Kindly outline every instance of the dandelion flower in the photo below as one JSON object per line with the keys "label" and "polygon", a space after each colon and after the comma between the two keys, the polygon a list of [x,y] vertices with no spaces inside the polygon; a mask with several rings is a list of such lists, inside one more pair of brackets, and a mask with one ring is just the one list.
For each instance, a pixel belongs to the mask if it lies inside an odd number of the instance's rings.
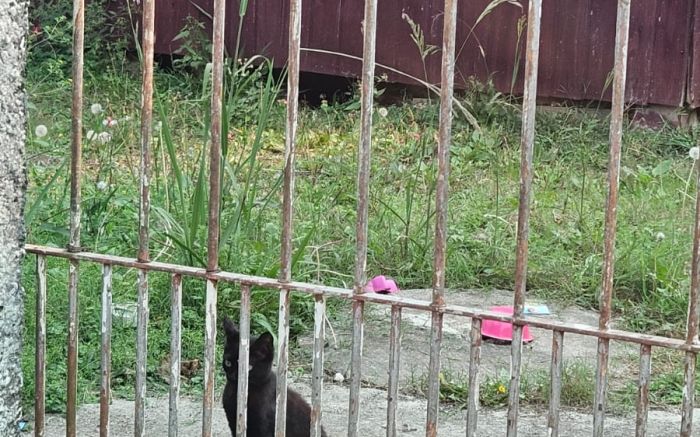
{"label": "dandelion flower", "polygon": [[657,232],[655,236],[656,241],[661,241],[665,239],[665,234],[662,232]]}
{"label": "dandelion flower", "polygon": [[117,125],[119,120],[108,117],[102,121],[103,126],[109,127],[113,127]]}
{"label": "dandelion flower", "polygon": [[48,130],[46,126],[42,124],[38,125],[37,125],[35,129],[35,136],[39,138],[46,136],[48,132]]}
{"label": "dandelion flower", "polygon": [[698,160],[700,157],[700,147],[696,146],[693,147],[689,149],[689,156],[694,160]]}
{"label": "dandelion flower", "polygon": [[93,103],[90,108],[91,113],[95,115],[97,115],[103,112],[103,109],[101,104],[97,103]]}
{"label": "dandelion flower", "polygon": [[100,191],[105,191],[107,187],[107,183],[104,181],[98,181],[96,185],[97,190]]}
{"label": "dandelion flower", "polygon": [[112,137],[110,133],[108,132],[99,132],[101,133],[97,134],[97,139],[101,144],[105,144],[109,142],[110,141]]}
{"label": "dandelion flower", "polygon": [[506,393],[506,388],[503,384],[499,384],[499,386],[497,388],[498,393],[499,393],[503,394]]}
{"label": "dandelion flower", "polygon": [[379,115],[383,117],[387,117],[388,113],[388,112],[387,108],[383,107],[382,107],[378,109],[378,111]]}
{"label": "dandelion flower", "polygon": [[86,134],[86,136],[87,140],[91,141],[95,139],[96,139],[95,132],[92,130],[88,130]]}

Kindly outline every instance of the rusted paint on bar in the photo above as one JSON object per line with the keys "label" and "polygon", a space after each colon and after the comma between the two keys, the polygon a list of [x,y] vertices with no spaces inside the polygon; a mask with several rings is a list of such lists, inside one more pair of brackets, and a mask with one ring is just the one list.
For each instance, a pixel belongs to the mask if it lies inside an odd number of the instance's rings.
{"label": "rusted paint on bar", "polygon": [[182,309],[182,276],[179,274],[173,274],[171,278],[171,336],[170,359],[170,373],[169,404],[168,437],[178,437],[178,415],[180,383],[181,355],[181,331]]}
{"label": "rusted paint on bar", "polygon": [[482,337],[481,332],[482,320],[474,317],[471,322],[470,341],[469,385],[468,390],[467,417],[467,424],[466,437],[476,437],[479,405],[479,386],[480,388],[479,374],[481,358],[481,351]]}
{"label": "rusted paint on bar", "polygon": [[312,379],[312,391],[311,414],[310,418],[311,424],[311,437],[322,437],[322,400],[323,388],[324,366],[325,331],[326,309],[326,301],[324,295],[317,294],[313,296],[315,300],[314,313],[314,343],[313,356]]}
{"label": "rusted paint on bar", "polygon": [[[520,147],[521,148],[520,183],[517,235],[515,278],[514,293],[514,316],[516,320],[522,317],[527,283],[528,242],[529,232],[530,204],[533,170],[533,155],[535,135],[535,123],[539,54],[542,7],[542,0],[530,0],[528,14],[525,75],[524,80],[523,110]],[[519,407],[520,369],[522,349],[522,326],[515,325],[513,331],[513,339],[511,349],[511,371],[509,393],[507,428],[507,437],[513,437],[517,436],[517,427]]]}
{"label": "rusted paint on bar", "polygon": [[[361,80],[361,109],[360,132],[358,151],[357,193],[356,246],[353,295],[360,295],[364,293],[366,278],[369,193],[372,132],[373,99],[374,85],[375,55],[377,20],[377,6],[378,0],[365,0],[364,17],[362,28],[363,34],[363,60]],[[352,307],[353,321],[353,333],[350,376],[350,392],[348,422],[348,437],[358,437],[359,433],[361,371],[364,327],[364,301],[355,300]]]}
{"label": "rusted paint on bar", "polygon": [[640,350],[640,360],[639,387],[637,401],[636,430],[636,437],[645,437],[646,435],[649,404],[649,388],[651,373],[651,347],[648,345],[641,345]]}
{"label": "rusted paint on bar", "polygon": [[[63,258],[69,260],[111,264],[115,266],[182,275],[202,279],[210,278],[229,283],[246,284],[277,290],[288,289],[309,294],[322,294],[329,297],[388,305],[395,305],[405,308],[429,312],[433,310],[432,303],[424,300],[408,298],[398,295],[388,295],[373,293],[354,295],[352,290],[322,285],[299,282],[284,283],[276,279],[228,272],[207,272],[205,268],[192,267],[153,261],[149,263],[141,263],[132,258],[86,252],[72,253],[65,249],[27,244],[24,249],[28,253]],[[683,340],[614,329],[601,330],[596,326],[524,316],[517,320],[508,315],[481,309],[448,304],[442,309],[445,314],[462,317],[499,321],[549,330],[559,330],[566,333],[595,337],[637,344],[648,344],[653,347],[659,347],[675,350],[700,353],[700,344],[688,344]]]}
{"label": "rusted paint on bar", "polygon": [[239,322],[240,341],[239,346],[238,375],[237,400],[237,414],[236,433],[237,437],[245,437],[247,428],[248,375],[249,369],[250,327],[251,295],[250,285],[244,284],[241,287],[240,315]]}
{"label": "rusted paint on bar", "polygon": [[[692,253],[691,280],[689,295],[686,332],[686,345],[699,345],[698,330],[700,306],[698,302],[700,291],[700,169],[696,169],[696,187],[697,187],[695,211],[694,234]],[[697,354],[687,352],[684,361],[684,372],[685,376],[682,405],[681,436],[690,436],[692,432],[695,389],[696,368]]]}
{"label": "rusted paint on bar", "polygon": [[[630,0],[618,0],[615,49],[615,57],[610,132],[610,152],[608,170],[608,193],[606,205],[602,284],[600,306],[599,329],[604,330],[609,329],[612,304],[614,269],[614,253],[616,229],[620,165],[624,111],[624,102],[627,65],[627,55],[629,42]],[[604,432],[605,400],[607,388],[607,372],[609,353],[609,339],[599,339],[598,352],[598,361],[594,407],[594,417],[593,436],[601,437]]]}
{"label": "rusted paint on bar", "polygon": [[[294,166],[297,128],[298,108],[301,24],[302,14],[302,0],[290,0],[288,59],[287,74],[287,102],[283,196],[280,281],[285,282],[291,281],[291,276],[293,244],[293,218]],[[286,433],[288,355],[289,323],[289,309],[290,297],[289,290],[283,290],[280,296],[278,336],[278,362],[277,371],[278,375],[276,391],[276,412],[275,433],[276,437],[284,437]]]}
{"label": "rusted paint on bar", "polygon": [[140,186],[139,225],[139,246],[137,258],[146,263],[149,259],[149,224],[150,202],[151,154],[153,95],[154,34],[155,6],[155,0],[144,0],[143,4],[142,31],[142,85],[141,108]]}
{"label": "rusted paint on bar", "polygon": [[138,295],[137,318],[136,359],[135,405],[134,433],[135,437],[145,437],[146,433],[145,424],[145,406],[147,374],[147,339],[149,315],[149,295],[148,272],[145,270],[138,270]]}
{"label": "rusted paint on bar", "polygon": [[[68,249],[72,252],[80,251],[81,193],[82,142],[82,125],[84,46],[84,0],[73,0],[73,37],[71,130],[70,226],[70,235]],[[68,313],[69,324],[68,331],[67,385],[66,428],[66,437],[75,437],[77,429],[77,385],[78,345],[78,281],[79,267],[77,261],[71,261],[69,268]]]}
{"label": "rusted paint on bar", "polygon": [[550,369],[550,390],[548,422],[548,437],[559,437],[559,415],[561,404],[562,373],[563,367],[563,348],[564,332],[558,331],[553,331],[552,342],[551,371]]}
{"label": "rusted paint on bar", "polygon": [[36,258],[36,278],[37,282],[36,303],[35,354],[35,370],[34,421],[35,437],[43,437],[45,430],[45,393],[46,383],[45,379],[46,359],[46,295],[47,291],[46,274],[46,257],[39,254]]}
{"label": "rusted paint on bar", "polygon": [[102,273],[103,279],[102,283],[101,306],[101,376],[100,399],[100,437],[108,437],[110,434],[110,415],[109,410],[111,394],[111,345],[112,323],[112,266],[108,264],[103,264],[102,269]]}
{"label": "rusted paint on bar", "polygon": [[387,437],[397,437],[396,417],[396,413],[398,401],[398,396],[400,365],[401,335],[401,325],[402,311],[401,307],[394,305],[391,309],[391,324],[389,342],[389,374],[387,394]]}
{"label": "rusted paint on bar", "polygon": [[283,193],[281,252],[281,262],[280,279],[284,281],[291,281],[291,261],[293,249],[292,245],[293,231],[293,199],[295,180],[295,155],[298,118],[299,78],[302,0],[290,0],[289,33],[287,76],[287,103],[285,149],[285,159]]}
{"label": "rusted paint on bar", "polygon": [[[224,72],[224,56],[225,0],[214,0],[212,48],[212,78],[210,150],[209,196],[208,217],[207,272],[213,272],[218,271],[220,225],[219,220],[221,195],[220,191],[221,173],[221,157],[222,135],[222,107]],[[206,286],[205,343],[204,372],[204,385],[202,423],[202,437],[212,437],[212,410],[214,402],[216,333],[217,281],[208,278]]]}
{"label": "rusted paint on bar", "polygon": [[444,294],[446,262],[448,196],[449,182],[449,166],[452,120],[452,107],[454,87],[455,48],[457,13],[457,0],[444,0],[444,18],[442,42],[442,54],[440,110],[437,160],[438,164],[435,205],[436,217],[434,247],[433,283],[432,304],[435,310],[432,314],[431,339],[426,426],[426,437],[437,437],[440,382],[440,358],[443,324],[443,314],[440,310],[445,306]]}
{"label": "rusted paint on bar", "polygon": [[693,418],[695,386],[697,359],[697,354],[692,352],[686,352],[684,359],[684,378],[683,397],[681,411],[681,424],[680,437],[690,437],[694,434],[692,433],[693,425]]}
{"label": "rusted paint on bar", "polygon": [[216,315],[217,301],[217,281],[210,279],[206,280],[205,317],[205,340],[204,363],[204,386],[202,424],[202,437],[211,437],[212,427],[212,412],[214,399],[215,381],[216,355],[216,347],[217,319]]}
{"label": "rusted paint on bar", "polygon": [[277,385],[276,386],[276,411],[275,434],[278,437],[284,437],[286,433],[287,389],[288,354],[289,336],[290,310],[290,294],[289,290],[282,289],[280,293],[279,298],[278,337]]}
{"label": "rusted paint on bar", "polygon": [[[210,150],[209,196],[208,215],[207,270],[211,272],[218,270],[219,242],[220,225],[219,220],[221,195],[220,191],[221,173],[221,158],[222,136],[226,134],[222,132],[222,117],[224,70],[224,49],[225,12],[226,0],[214,0],[212,48],[212,78]],[[203,427],[203,433],[207,436],[211,433],[209,426],[208,431]],[[213,372],[209,377],[213,379]]]}

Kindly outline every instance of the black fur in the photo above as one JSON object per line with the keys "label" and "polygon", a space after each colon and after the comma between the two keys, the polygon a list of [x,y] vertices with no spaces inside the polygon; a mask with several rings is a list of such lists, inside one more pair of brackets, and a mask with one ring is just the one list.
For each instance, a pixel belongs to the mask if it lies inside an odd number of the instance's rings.
{"label": "black fur", "polygon": [[[275,417],[276,376],[272,369],[272,363],[274,355],[273,338],[268,332],[251,341],[249,356],[247,427],[247,437],[274,437]],[[239,345],[240,341],[239,330],[230,319],[225,318],[224,323],[225,340],[223,360],[223,368],[226,375],[226,384],[223,395],[223,405],[232,434],[235,437],[237,406],[238,368]],[[310,437],[310,415],[311,409],[308,403],[295,391],[288,389],[287,398],[286,437]],[[326,432],[322,431],[323,437],[327,437]]]}

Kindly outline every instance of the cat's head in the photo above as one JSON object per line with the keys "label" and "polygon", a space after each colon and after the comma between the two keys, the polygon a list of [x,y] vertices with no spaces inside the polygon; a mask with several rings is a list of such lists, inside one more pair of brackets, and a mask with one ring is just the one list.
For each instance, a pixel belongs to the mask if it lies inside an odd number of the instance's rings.
{"label": "cat's head", "polygon": [[[251,344],[249,352],[249,381],[253,384],[257,381],[268,377],[271,371],[274,354],[273,337],[268,333],[264,333],[256,339],[251,339]],[[226,375],[227,380],[233,382],[237,382],[238,378],[238,365],[240,338],[240,333],[237,326],[226,316],[223,323],[225,338],[223,358],[223,369]]]}

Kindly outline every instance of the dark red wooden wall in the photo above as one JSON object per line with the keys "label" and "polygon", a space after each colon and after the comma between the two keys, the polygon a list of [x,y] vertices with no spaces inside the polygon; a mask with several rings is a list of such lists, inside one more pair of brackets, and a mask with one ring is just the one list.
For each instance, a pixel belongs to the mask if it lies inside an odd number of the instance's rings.
{"label": "dark red wooden wall", "polygon": [[[629,103],[680,106],[685,104],[700,107],[700,0],[638,0],[632,2],[627,97]],[[612,91],[604,85],[613,65],[616,10],[616,0],[544,0],[538,93],[543,98],[581,100],[609,100]],[[509,92],[516,54],[517,22],[527,12],[527,0],[521,8],[506,3],[498,7],[471,32],[472,27],[490,0],[465,0],[460,3],[458,15],[459,20],[456,86],[463,86],[468,77],[491,78],[501,92]],[[410,26],[401,18],[404,13],[420,24],[428,44],[441,45],[443,2],[418,0],[379,1],[378,18],[377,62],[423,79],[425,75],[417,47],[410,37]],[[302,47],[320,49],[359,57],[362,53],[361,21],[363,16],[363,0],[303,0]],[[283,66],[286,59],[288,3],[283,0],[251,0],[244,21],[242,41],[245,55],[261,54],[274,58],[276,65]],[[178,47],[172,41],[182,28],[185,19],[189,14],[209,24],[209,19],[191,3],[195,3],[207,12],[212,10],[212,0],[165,0],[158,3],[156,52],[172,54]],[[361,61],[328,54],[306,53],[302,55],[302,70],[336,75],[359,76]],[[234,49],[238,24],[239,0],[227,4],[227,44],[229,51]],[[427,80],[437,83],[439,79],[440,52],[426,58]],[[517,94],[521,89],[523,52],[514,89]],[[392,81],[412,82],[403,75],[388,74]],[[518,50],[524,51],[524,32]]]}

